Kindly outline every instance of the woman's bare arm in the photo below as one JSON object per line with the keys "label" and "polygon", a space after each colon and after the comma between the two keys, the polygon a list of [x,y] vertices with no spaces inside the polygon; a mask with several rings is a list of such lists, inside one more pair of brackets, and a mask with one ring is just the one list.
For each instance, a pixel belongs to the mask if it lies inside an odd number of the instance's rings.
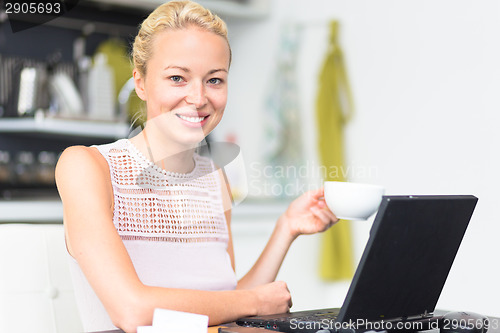
{"label": "woman's bare arm", "polygon": [[278,220],[267,244],[256,262],[246,275],[241,278],[238,283],[238,289],[246,289],[274,281],[275,280],[285,257],[293,241],[301,234],[312,234],[325,231],[339,220],[334,215],[327,207],[323,199],[323,189],[319,189],[314,191],[309,191],[303,194],[293,201]]}
{"label": "woman's bare arm", "polygon": [[90,284],[103,304],[114,324],[126,331],[135,331],[137,326],[151,325],[154,309],[161,308],[204,314],[209,316],[209,324],[213,325],[231,321],[244,316],[285,312],[289,309],[290,296],[284,283],[274,283],[248,290],[218,291],[206,291],[153,287],[142,284],[112,221],[113,192],[107,162],[95,148],[79,147],[70,147],[61,155],[56,170],[56,178],[58,189],[64,206],[64,221],[68,251],[76,259]]}

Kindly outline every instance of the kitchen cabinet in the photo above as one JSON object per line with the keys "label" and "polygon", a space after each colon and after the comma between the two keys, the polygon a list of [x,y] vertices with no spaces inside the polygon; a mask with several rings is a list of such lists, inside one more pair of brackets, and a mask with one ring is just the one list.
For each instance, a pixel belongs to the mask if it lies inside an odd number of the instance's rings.
{"label": "kitchen cabinet", "polygon": [[[46,116],[39,117],[30,113],[30,117],[19,115],[12,101],[17,101],[15,91],[11,89],[0,89],[0,200],[35,199],[57,197],[55,181],[47,181],[48,177],[41,181],[42,172],[54,167],[60,153],[68,146],[102,144],[130,136],[130,124],[122,122],[101,122],[79,119],[65,119]],[[4,34],[4,40],[0,42],[1,49],[0,61],[7,63],[7,59],[17,66],[18,62],[24,65],[42,64],[58,55],[57,66],[63,66],[64,72],[78,84],[80,71],[76,61],[80,55],[91,56],[102,43],[110,38],[119,38],[127,41],[125,45],[130,45],[130,39],[145,15],[165,0],[88,0],[76,7],[61,18],[18,34],[13,34],[5,24],[0,29],[0,34]],[[268,14],[270,1],[266,0],[201,0],[200,3],[224,18],[249,19],[263,18]],[[14,82],[2,81],[0,87],[16,87]],[[16,66],[11,71],[3,76],[14,77]],[[50,157],[50,162],[42,162],[42,157]]]}
{"label": "kitchen cabinet", "polygon": [[[41,163],[46,170],[49,165],[55,165],[58,156],[67,146],[103,144],[128,136],[130,126],[125,118],[115,122],[101,122],[83,119],[88,113],[87,103],[76,103],[74,96],[55,94],[49,83],[49,77],[63,74],[74,83],[76,94],[80,93],[82,102],[86,101],[85,86],[85,76],[87,68],[78,61],[93,56],[100,45],[112,39],[120,40],[126,45],[142,19],[143,13],[97,10],[84,2],[75,7],[64,16],[41,25],[30,26],[31,21],[27,15],[16,21],[30,27],[20,33],[13,33],[8,24],[0,25],[0,74],[0,117],[0,200],[5,191],[9,192],[7,199],[16,190],[39,188],[55,190],[55,184],[47,181],[39,182],[37,173]],[[83,104],[83,112],[73,112],[70,120],[62,107],[63,101],[71,100],[76,104]],[[24,69],[46,69],[36,76],[30,71],[26,71],[26,82],[20,80]],[[19,112],[24,110],[20,105],[30,104],[29,112]],[[35,102],[25,104],[26,100]]]}
{"label": "kitchen cabinet", "polygon": [[[111,142],[128,136],[130,127],[129,123],[100,122],[96,121],[33,117],[35,118],[0,118],[0,198],[11,199],[18,199],[18,197],[49,198],[57,197],[55,182],[55,167],[59,155],[66,147],[74,145],[91,145]],[[0,209],[2,219],[7,214],[5,210]]]}

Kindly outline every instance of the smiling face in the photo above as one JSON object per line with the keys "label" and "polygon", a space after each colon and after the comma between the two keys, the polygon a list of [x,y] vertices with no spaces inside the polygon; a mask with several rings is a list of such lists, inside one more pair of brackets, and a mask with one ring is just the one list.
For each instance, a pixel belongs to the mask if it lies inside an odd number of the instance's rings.
{"label": "smiling face", "polygon": [[143,76],[138,70],[134,70],[134,76],[137,95],[147,103],[147,120],[146,129],[151,129],[153,123],[156,140],[161,136],[162,143],[167,141],[185,146],[192,146],[198,143],[216,127],[222,117],[227,100],[227,82],[229,66],[230,51],[225,38],[193,26],[185,29],[175,30],[168,30],[158,33],[154,38],[152,55],[147,64],[147,73]]}

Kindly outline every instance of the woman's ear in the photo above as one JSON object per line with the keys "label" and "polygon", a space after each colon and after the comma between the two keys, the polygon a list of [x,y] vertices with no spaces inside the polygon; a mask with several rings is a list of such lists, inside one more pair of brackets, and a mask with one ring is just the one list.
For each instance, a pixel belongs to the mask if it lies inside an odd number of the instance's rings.
{"label": "woman's ear", "polygon": [[144,83],[145,79],[136,68],[134,68],[133,73],[134,80],[135,86],[135,90],[137,95],[141,100],[146,101],[146,96],[145,85]]}

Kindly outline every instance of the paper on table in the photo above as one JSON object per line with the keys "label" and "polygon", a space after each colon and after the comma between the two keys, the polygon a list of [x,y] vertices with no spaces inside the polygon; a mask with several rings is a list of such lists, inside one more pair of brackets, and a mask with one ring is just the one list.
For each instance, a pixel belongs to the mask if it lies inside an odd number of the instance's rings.
{"label": "paper on table", "polygon": [[142,326],[137,328],[137,333],[206,333],[208,325],[208,316],[164,309],[155,309],[153,319],[153,326]]}

